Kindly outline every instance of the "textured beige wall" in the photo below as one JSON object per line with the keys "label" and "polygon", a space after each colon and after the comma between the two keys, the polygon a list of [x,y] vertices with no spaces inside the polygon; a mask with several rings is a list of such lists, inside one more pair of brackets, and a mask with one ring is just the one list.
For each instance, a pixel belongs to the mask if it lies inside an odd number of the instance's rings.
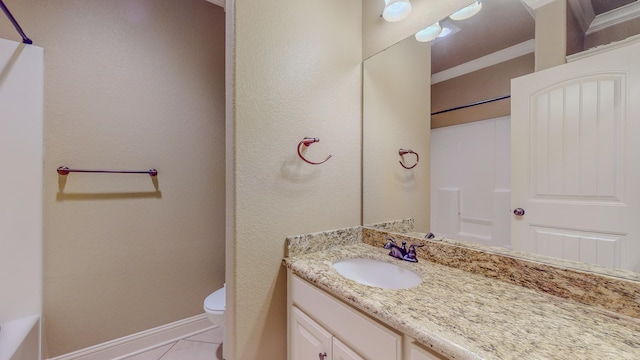
{"label": "textured beige wall", "polygon": [[412,11],[408,18],[401,21],[392,23],[386,21],[380,16],[384,8],[384,0],[362,0],[363,14],[362,30],[363,32],[363,58],[368,58],[402,40],[413,35],[418,31],[434,23],[447,17],[452,13],[472,3],[475,0],[412,0]]}
{"label": "textured beige wall", "polygon": [[[228,283],[232,278],[235,303],[226,309],[232,313],[234,344],[227,342],[234,359],[286,359],[286,273],[281,264],[284,253],[284,238],[290,235],[358,225],[360,221],[361,75],[361,1],[327,0],[302,1],[294,0],[261,1],[241,0],[235,2],[235,84],[233,112],[235,116],[235,131],[227,135],[235,141],[234,153],[227,156],[235,159],[235,189],[231,189],[235,222],[229,225],[235,232],[235,237],[228,239],[229,246],[234,246],[231,270],[227,275]],[[307,148],[306,156],[313,160],[323,159],[328,153],[334,155],[326,164],[315,166],[304,163],[296,154],[296,146],[305,136],[318,137],[321,141]]]}
{"label": "textured beige wall", "polygon": [[[6,2],[27,34],[45,50],[45,93],[44,122],[45,144],[44,182],[44,310],[46,355],[51,357],[202,313],[203,298],[224,282],[224,13],[221,8],[202,0],[99,0],[85,1],[63,0],[24,0]],[[157,190],[148,175],[69,174],[65,181],[54,170],[61,165],[82,168],[158,169]],[[18,40],[17,32],[3,20],[0,24],[0,37]]]}
{"label": "textured beige wall", "polygon": [[535,32],[536,45],[535,52],[535,71],[539,71],[566,63],[567,43],[567,38],[566,34],[567,28],[567,4],[566,0],[556,0],[535,10],[536,27]]}
{"label": "textured beige wall", "polygon": [[615,41],[619,41],[635,35],[640,34],[640,18],[635,18],[620,24],[615,25],[604,29],[598,32],[592,33],[586,36],[584,40],[585,44],[585,49],[589,49],[601,45],[607,44]]}
{"label": "textured beige wall", "polygon": [[[441,82],[431,85],[431,112],[437,112],[489,99],[510,95],[511,87],[511,79],[534,72],[535,58],[532,53]],[[431,128],[437,128],[510,115],[510,100],[506,99],[431,116]]]}
{"label": "textured beige wall", "polygon": [[[430,86],[431,72],[430,63],[431,49],[430,44],[420,43],[411,37],[364,61],[363,85],[363,220],[365,224],[404,218],[414,218],[416,230],[428,233],[430,220],[429,210],[430,158],[429,146],[430,134]],[[398,163],[401,159],[398,153],[400,148],[413,150],[420,156],[418,165],[412,169],[405,169]],[[405,163],[410,166],[416,162],[416,156],[407,154],[404,158]]]}

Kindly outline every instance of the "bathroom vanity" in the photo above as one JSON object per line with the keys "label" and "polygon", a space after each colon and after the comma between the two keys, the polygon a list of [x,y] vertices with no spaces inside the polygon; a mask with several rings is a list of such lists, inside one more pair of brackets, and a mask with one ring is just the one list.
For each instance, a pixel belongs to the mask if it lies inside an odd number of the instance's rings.
{"label": "bathroom vanity", "polygon": [[[304,359],[499,359],[636,359],[640,358],[640,281],[622,279],[520,259],[444,241],[431,241],[412,236],[365,228],[355,228],[287,238],[288,253],[284,263],[288,270],[288,314],[289,360]],[[416,287],[394,290],[364,285],[344,277],[332,267],[335,262],[348,258],[365,258],[394,263],[420,275],[422,282]],[[400,241],[425,243],[416,264],[389,257],[388,251],[382,247],[388,235]]]}
{"label": "bathroom vanity", "polygon": [[[290,343],[293,358],[308,359],[322,358],[329,359],[401,359],[401,351],[402,339],[401,335],[369,318],[339,301],[293,274],[289,274],[288,283],[290,302],[289,311]],[[345,342],[349,343],[351,347],[347,346]]]}

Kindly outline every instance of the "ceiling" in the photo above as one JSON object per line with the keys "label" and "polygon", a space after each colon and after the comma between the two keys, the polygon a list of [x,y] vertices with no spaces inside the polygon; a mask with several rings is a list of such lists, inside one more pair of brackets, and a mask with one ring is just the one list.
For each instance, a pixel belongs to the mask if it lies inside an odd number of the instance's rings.
{"label": "ceiling", "polygon": [[[519,0],[482,0],[483,8],[478,14],[467,20],[451,22],[461,30],[444,38],[436,39],[432,45],[432,73],[436,73],[534,38],[535,34],[535,22],[528,8]],[[596,16],[598,15],[639,0],[576,0],[590,3]]]}
{"label": "ceiling", "polygon": [[437,73],[444,70],[470,61],[483,56],[534,38],[535,28],[534,20],[520,0],[484,0],[482,10],[476,15],[466,20],[451,22],[461,30],[446,37],[437,39],[432,43],[432,73]]}
{"label": "ceiling", "polygon": [[590,0],[595,14],[598,15],[615,9],[622,6],[635,2],[637,0]]}

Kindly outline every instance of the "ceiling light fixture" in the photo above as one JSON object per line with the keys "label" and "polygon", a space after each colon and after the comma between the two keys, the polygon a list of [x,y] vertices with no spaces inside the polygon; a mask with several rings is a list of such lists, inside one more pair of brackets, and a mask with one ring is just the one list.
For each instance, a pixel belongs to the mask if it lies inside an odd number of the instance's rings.
{"label": "ceiling light fixture", "polygon": [[412,9],[411,4],[409,0],[385,0],[385,7],[382,15],[385,20],[389,22],[396,22],[404,19],[409,16]]}
{"label": "ceiling light fixture", "polygon": [[469,18],[475,15],[481,10],[482,6],[481,0],[477,0],[472,4],[450,15],[449,18],[453,20],[464,20]]}
{"label": "ceiling light fixture", "polygon": [[441,33],[436,37],[440,38],[445,37],[451,34],[454,31],[451,28],[447,27],[443,27]]}
{"label": "ceiling light fixture", "polygon": [[446,19],[440,22],[440,26],[442,27],[442,31],[438,37],[438,38],[442,38],[456,33],[461,30],[460,29],[460,28],[456,26],[453,22],[448,19]]}
{"label": "ceiling light fixture", "polygon": [[436,22],[436,23],[422,30],[418,31],[415,35],[416,40],[420,42],[429,42],[434,40],[440,35],[442,31],[442,27],[440,26],[440,22]]}

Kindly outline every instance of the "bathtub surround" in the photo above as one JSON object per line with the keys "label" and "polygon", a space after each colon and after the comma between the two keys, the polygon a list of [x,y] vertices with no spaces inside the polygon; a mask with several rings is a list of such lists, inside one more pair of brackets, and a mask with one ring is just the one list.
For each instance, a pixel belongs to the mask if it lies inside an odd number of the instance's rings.
{"label": "bathtub surround", "polygon": [[[535,356],[543,358],[568,359],[584,356],[623,359],[635,359],[640,353],[640,344],[636,336],[640,328],[640,313],[635,309],[627,310],[630,302],[622,297],[640,293],[640,282],[574,270],[526,259],[516,259],[503,255],[492,253],[493,248],[476,249],[463,247],[462,243],[454,244],[448,239],[422,240],[419,233],[399,234],[367,228],[361,228],[363,243],[345,246],[338,243],[330,244],[323,250],[284,259],[283,263],[294,273],[356,308],[448,357],[458,359],[507,358],[525,358]],[[372,258],[408,267],[420,273],[424,283],[413,289],[392,291],[369,287],[342,278],[330,265],[337,260],[352,257]],[[425,243],[418,256],[422,259],[418,264],[407,264],[388,257],[387,252],[382,246],[385,236],[392,236],[398,241]],[[561,297],[565,293],[585,293],[594,292],[588,299],[578,299],[583,303]],[[626,305],[605,310],[603,304],[610,301],[619,305],[625,300]],[[529,283],[542,285],[530,288]],[[505,273],[502,278],[495,273]]]}
{"label": "bathtub surround", "polygon": [[40,359],[41,327],[40,314],[19,318],[15,320],[0,323],[0,359],[21,360],[35,360]]}
{"label": "bathtub surround", "polygon": [[[40,336],[42,305],[42,212],[43,110],[44,52],[41,47],[25,45],[15,41],[0,39],[0,163],[4,169],[0,181],[0,359],[9,358],[16,352],[15,360],[27,359],[32,360],[39,359]],[[30,333],[35,333],[35,338]]]}
{"label": "bathtub surround", "polygon": [[510,223],[511,219],[510,202],[510,152],[510,116],[435,129],[431,130],[431,209],[439,209],[431,213],[431,232],[445,237],[477,242],[485,245],[510,247]]}

